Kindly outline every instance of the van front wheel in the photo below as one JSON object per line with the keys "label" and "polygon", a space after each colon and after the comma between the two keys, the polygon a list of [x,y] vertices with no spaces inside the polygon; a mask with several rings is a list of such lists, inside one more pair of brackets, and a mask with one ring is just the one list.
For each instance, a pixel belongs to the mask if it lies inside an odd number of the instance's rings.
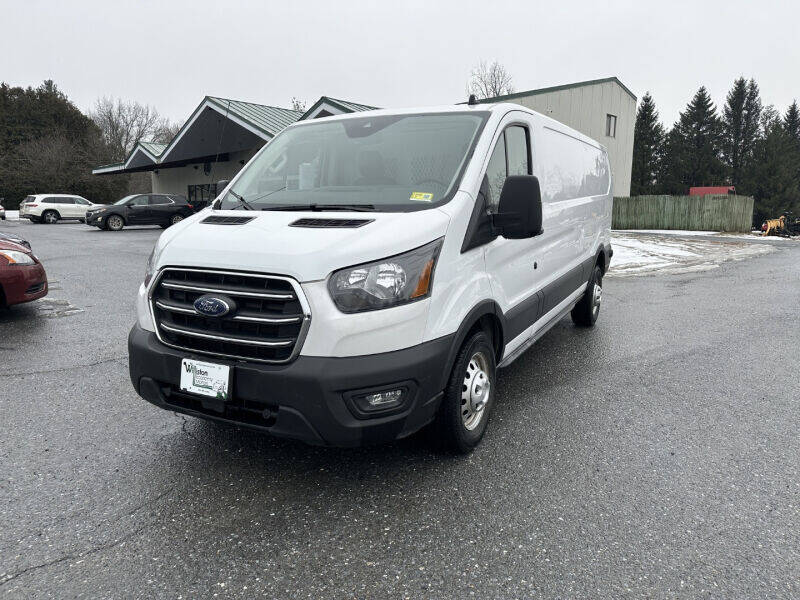
{"label": "van front wheel", "polygon": [[490,337],[482,330],[471,335],[463,344],[458,354],[436,419],[435,430],[440,440],[449,449],[458,453],[468,453],[476,447],[483,437],[487,427],[494,401],[496,372],[495,356]]}
{"label": "van front wheel", "polygon": [[603,274],[599,265],[596,265],[587,286],[586,291],[581,299],[573,308],[571,312],[572,319],[575,324],[584,327],[590,327],[594,325],[599,315],[602,298],[602,282]]}

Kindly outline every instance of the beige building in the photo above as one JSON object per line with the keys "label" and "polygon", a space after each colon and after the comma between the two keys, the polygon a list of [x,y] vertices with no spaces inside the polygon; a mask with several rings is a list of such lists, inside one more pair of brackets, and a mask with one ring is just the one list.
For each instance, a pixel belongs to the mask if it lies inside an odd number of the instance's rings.
{"label": "beige building", "polygon": [[[183,194],[190,202],[203,206],[217,195],[217,181],[231,179],[264,144],[293,122],[339,114],[371,110],[375,107],[324,96],[305,112],[209,96],[198,106],[172,141],[167,145],[141,141],[124,162],[98,167],[92,171],[95,176],[147,171],[151,173],[152,192]],[[602,143],[608,150],[614,181],[614,196],[628,196],[630,189],[636,98],[616,77],[529,91],[488,99],[481,102],[515,102],[556,119]]]}
{"label": "beige building", "polygon": [[630,196],[634,131],[637,101],[636,96],[615,77],[607,78],[526,91],[488,99],[480,102],[513,102],[524,106],[555,119],[587,135],[605,146],[608,152],[614,180],[613,196]]}

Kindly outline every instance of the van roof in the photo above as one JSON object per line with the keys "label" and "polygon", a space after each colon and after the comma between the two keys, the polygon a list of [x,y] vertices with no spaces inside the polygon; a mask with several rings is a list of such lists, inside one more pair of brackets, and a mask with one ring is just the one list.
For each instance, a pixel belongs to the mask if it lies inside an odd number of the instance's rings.
{"label": "van roof", "polygon": [[[400,108],[389,108],[327,116],[322,118],[326,121],[334,121],[363,118],[375,116],[408,115],[438,113],[467,113],[471,112],[484,113],[503,113],[511,111],[521,111],[535,116],[541,119],[546,126],[562,132],[602,149],[606,150],[605,146],[597,141],[553,118],[521,105],[511,102],[503,102],[499,103],[482,103],[471,105],[465,103],[455,104]],[[310,119],[305,121],[299,121],[292,124],[287,128],[302,127],[318,121],[318,119]]]}

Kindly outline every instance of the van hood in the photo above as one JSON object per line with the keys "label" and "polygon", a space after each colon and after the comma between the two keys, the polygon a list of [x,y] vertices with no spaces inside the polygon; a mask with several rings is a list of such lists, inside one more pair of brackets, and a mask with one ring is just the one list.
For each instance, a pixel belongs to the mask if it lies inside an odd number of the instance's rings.
{"label": "van hood", "polygon": [[[395,255],[416,248],[445,235],[450,217],[439,208],[405,213],[278,211],[235,211],[205,210],[168,229],[161,237],[156,247],[155,266],[192,266],[208,268],[244,270],[291,276],[301,282],[321,280],[338,269]],[[290,225],[301,219],[338,220],[364,219],[370,222],[358,227],[303,227]],[[254,217],[249,222],[237,225],[203,223],[209,217]]]}

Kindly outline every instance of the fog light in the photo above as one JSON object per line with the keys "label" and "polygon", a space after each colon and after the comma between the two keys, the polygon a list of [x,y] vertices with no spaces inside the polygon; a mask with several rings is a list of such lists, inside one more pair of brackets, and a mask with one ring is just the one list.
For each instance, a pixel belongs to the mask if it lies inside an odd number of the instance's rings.
{"label": "fog light", "polygon": [[403,411],[414,397],[416,386],[412,381],[395,382],[392,387],[355,390],[344,393],[344,397],[355,417],[363,419],[383,416]]}
{"label": "fog light", "polygon": [[395,389],[397,390],[385,391],[364,396],[364,399],[369,406],[377,408],[384,408],[390,405],[393,405],[397,403],[401,400],[403,391],[402,389]]}

